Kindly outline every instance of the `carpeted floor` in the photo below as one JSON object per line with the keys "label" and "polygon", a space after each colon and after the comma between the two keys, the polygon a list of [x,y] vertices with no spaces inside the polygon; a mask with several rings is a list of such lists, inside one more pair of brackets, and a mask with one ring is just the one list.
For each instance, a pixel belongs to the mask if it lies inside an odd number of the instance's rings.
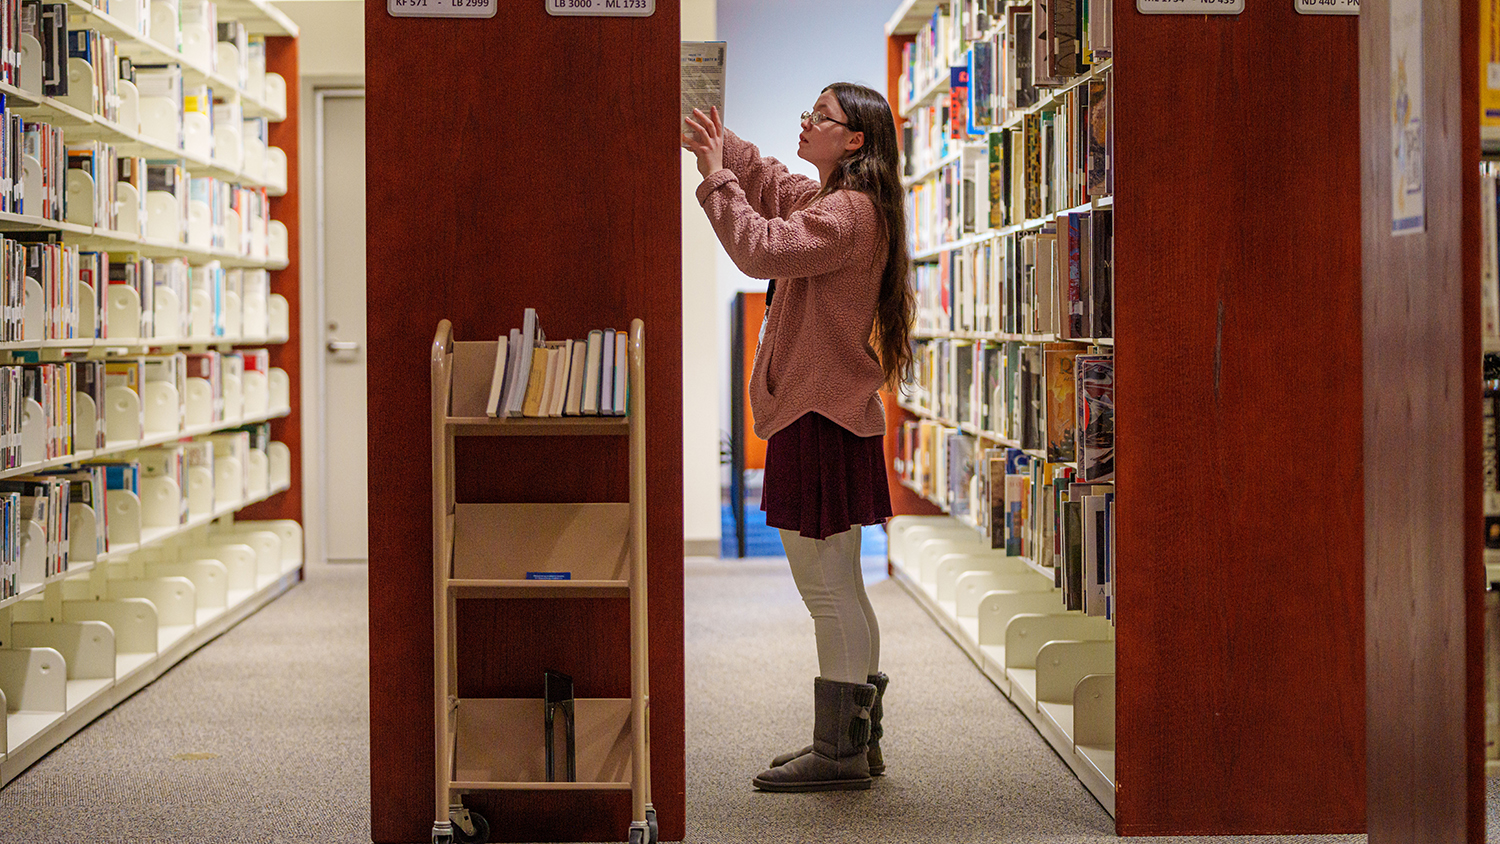
{"label": "carpeted floor", "polygon": [[[884,670],[890,674],[884,746],[890,772],[865,793],[764,795],[748,782],[775,753],[804,745],[810,738],[811,679],[817,670],[811,627],[782,558],[690,559],[686,565],[687,841],[698,844],[903,841],[1022,844],[1113,840],[1111,819],[1029,724],[897,585],[885,579],[882,559],[868,557],[869,592],[882,624]],[[204,648],[49,755],[0,792],[0,842],[306,842],[358,844],[369,841],[366,571],[363,566],[312,566],[304,583]],[[1365,836],[1311,836],[1299,838],[1133,839],[1144,842],[1299,842],[1306,844],[1357,844]],[[1500,780],[1489,780],[1490,841],[1500,841]]]}
{"label": "carpeted floor", "polygon": [[306,580],[193,655],[70,739],[0,791],[0,844],[144,842],[366,842],[370,841],[366,569],[363,565],[310,566]]}

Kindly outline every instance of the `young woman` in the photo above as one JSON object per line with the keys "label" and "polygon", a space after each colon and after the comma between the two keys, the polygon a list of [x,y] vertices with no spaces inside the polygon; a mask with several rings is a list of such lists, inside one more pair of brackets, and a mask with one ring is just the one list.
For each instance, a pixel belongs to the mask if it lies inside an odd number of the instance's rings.
{"label": "young woman", "polygon": [[772,767],[754,778],[756,788],[773,791],[865,789],[885,769],[880,750],[882,699],[888,678],[879,672],[879,626],[865,592],[860,562],[861,526],[881,523],[891,515],[883,448],[884,412],[877,390],[905,378],[912,364],[908,336],[914,303],[908,280],[909,261],[895,124],[885,97],[867,87],[840,82],[822,91],[812,110],[802,115],[798,155],[818,169],[818,182],[796,174],[725,129],[716,109],[690,116],[682,145],[694,153],[704,179],[695,192],[728,255],[750,277],[771,279],[767,311],[751,376],[750,397],[757,434],[768,442],[761,504],[768,524],[779,529],[795,581],[814,622],[820,673],[814,684],[815,713],[812,746],[772,759]]}

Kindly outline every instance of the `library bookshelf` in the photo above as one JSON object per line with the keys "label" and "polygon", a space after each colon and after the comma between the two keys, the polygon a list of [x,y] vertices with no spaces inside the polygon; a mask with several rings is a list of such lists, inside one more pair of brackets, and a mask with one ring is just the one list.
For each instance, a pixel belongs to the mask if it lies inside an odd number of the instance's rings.
{"label": "library bookshelf", "polygon": [[[433,460],[436,819],[433,829],[433,844],[476,839],[477,828],[489,829],[488,820],[463,804],[462,793],[511,790],[630,791],[632,808],[628,839],[633,844],[655,844],[659,832],[650,793],[649,672],[647,585],[646,463],[644,325],[636,318],[628,336],[628,399],[623,417],[489,418],[484,413],[498,343],[491,341],[455,341],[448,321],[440,322],[433,346]],[[458,684],[457,602],[461,599],[622,598],[629,600],[628,651],[631,681],[629,698],[577,698],[564,752],[577,754],[575,776],[559,778],[546,744],[544,699],[461,697]],[[628,502],[463,503],[456,500],[455,438],[489,436],[625,436],[628,440]]]}
{"label": "library bookshelf", "polygon": [[[298,463],[295,195],[295,118],[287,121],[287,84],[296,85],[295,25],[268,3],[252,0],[218,3],[221,31],[209,31],[204,18],[149,15],[146,8],[71,0],[49,7],[51,34],[72,33],[88,51],[44,50],[29,30],[17,35],[20,63],[0,75],[10,157],[0,232],[7,255],[0,371],[34,388],[5,391],[2,482],[21,492],[4,504],[7,585],[0,600],[0,692],[6,702],[0,733],[0,784],[7,783],[67,738],[298,582],[303,562]],[[129,73],[150,67],[181,81],[177,96],[142,96]],[[42,481],[67,474],[73,496]],[[52,88],[60,75],[69,81],[67,94]],[[186,110],[181,89],[197,97]]]}
{"label": "library bookshelf", "polygon": [[[1299,15],[1291,3],[1254,4],[1233,15],[1147,15],[1129,0],[1087,3],[1091,22],[1110,21],[1092,67],[1064,77],[969,140],[967,127],[945,153],[933,152],[934,111],[951,100],[952,67],[967,67],[973,45],[1015,25],[1013,11],[1045,16],[1047,3],[958,2],[902,2],[887,25],[889,100],[908,120],[917,291],[947,286],[953,310],[933,325],[928,306],[915,328],[932,364],[904,395],[888,397],[892,433],[924,428],[970,441],[961,455],[1006,448],[1045,465],[1059,460],[1043,438],[988,411],[989,393],[961,374],[975,347],[1049,347],[1068,338],[1033,321],[1050,310],[1035,286],[996,297],[943,265],[946,256],[969,258],[989,245],[1064,233],[1059,217],[1109,217],[1109,332],[1069,325],[1075,349],[1113,361],[1114,509],[1107,528],[1111,625],[1055,607],[1071,663],[1094,673],[1062,675],[1074,688],[1072,736],[1058,707],[1049,716],[1030,654],[983,650],[1009,644],[1001,631],[967,615],[985,596],[958,597],[960,571],[918,548],[906,559],[892,558],[892,571],[1034,722],[1113,816],[1120,835],[1359,832],[1365,824],[1364,510],[1331,503],[1313,491],[1340,490],[1340,501],[1357,503],[1363,484],[1362,382],[1360,241],[1358,113],[1349,97],[1359,69],[1356,17]],[[1015,192],[1001,220],[989,223],[985,149],[996,132],[1030,133],[1030,123],[1053,124],[1057,166],[1039,163],[1042,204],[1017,213]],[[892,450],[898,512],[929,515],[948,510],[977,538],[990,529],[983,495],[952,494],[947,453],[909,449],[902,440]],[[1070,184],[1069,108],[1092,98],[1107,76],[1107,179],[1103,192]],[[1009,265],[1044,273],[1034,253],[1017,248]],[[976,589],[1007,564],[986,560],[971,579]],[[1001,617],[1035,599],[994,598]],[[956,213],[926,198],[956,189]],[[965,33],[964,14],[982,10],[989,20]],[[984,558],[996,552],[972,547],[946,552]],[[1042,551],[1028,569],[1051,573]],[[952,26],[935,36],[934,16],[949,18]],[[1029,608],[1009,622],[1031,625]],[[925,73],[906,72],[910,55]],[[1052,266],[1073,269],[1070,254]]]}

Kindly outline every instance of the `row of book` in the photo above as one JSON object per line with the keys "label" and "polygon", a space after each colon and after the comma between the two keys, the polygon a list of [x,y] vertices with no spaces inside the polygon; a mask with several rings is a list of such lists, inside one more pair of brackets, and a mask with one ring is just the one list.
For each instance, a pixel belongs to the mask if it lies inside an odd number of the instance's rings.
{"label": "row of book", "polygon": [[1112,74],[1107,70],[1062,93],[1041,108],[1026,113],[1019,121],[972,135],[936,131],[952,116],[957,124],[964,120],[960,106],[940,105],[916,110],[903,135],[907,174],[929,173],[910,187],[907,203],[909,238],[915,252],[924,253],[978,233],[1036,222],[1113,194]]}
{"label": "row of book", "polygon": [[[88,290],[80,291],[77,282],[81,272],[80,264],[86,260],[76,247],[51,242],[19,239],[30,236],[23,234],[0,238],[0,341],[75,339],[79,334],[79,297],[93,295]],[[40,288],[40,325],[28,328],[25,317],[35,292],[28,293],[28,280]],[[95,297],[95,310],[103,299]]]}
{"label": "row of book", "polygon": [[[266,452],[270,442],[270,424],[263,423],[167,445],[139,450],[119,459],[86,462],[79,465],[0,480],[0,600],[19,594],[22,556],[29,551],[28,544],[36,535],[45,538],[43,577],[51,577],[68,572],[71,556],[71,523],[78,507],[86,505],[92,512],[95,527],[92,560],[110,551],[108,493],[119,489],[140,496],[142,481],[153,477],[171,478],[181,491],[177,524],[187,524],[190,518],[189,503],[192,498],[215,503],[242,501],[253,495],[249,473],[240,470],[238,488],[218,489],[223,478],[236,475],[216,471],[216,461],[234,458],[247,467],[251,451]],[[198,473],[195,482],[192,467],[205,466],[211,471]],[[26,523],[35,523],[35,533]]]}
{"label": "row of book", "polygon": [[903,386],[910,403],[928,414],[951,425],[1044,454],[1049,461],[1076,464],[1084,481],[1104,481],[1114,477],[1114,386],[1112,354],[1076,344],[936,340],[919,345],[916,381]]}
{"label": "row of book", "polygon": [[[127,82],[135,86],[140,99],[160,98],[171,103],[164,141],[177,148],[185,148],[188,141],[186,130],[188,115],[199,114],[206,121],[208,130],[201,151],[213,157],[223,157],[234,151],[215,149],[216,129],[229,126],[244,139],[266,140],[266,123],[264,117],[245,117],[243,103],[233,94],[227,95],[204,82],[188,83],[181,65],[174,63],[142,64],[117,56],[115,41],[93,30],[74,30],[69,32],[69,57],[87,63],[91,73],[93,111],[99,117],[118,124],[122,120],[120,85]],[[142,129],[137,125],[125,125],[132,132]]]}
{"label": "row of book", "polygon": [[[228,77],[239,87],[258,97],[263,89],[265,70],[265,36],[250,33],[240,20],[219,20],[218,4],[206,0],[170,0],[167,4],[174,14],[166,15],[155,13],[149,0],[103,0],[92,4],[97,9],[116,18],[125,28],[133,28],[133,32],[181,54],[197,68]],[[41,41],[40,30],[32,28],[27,18],[27,6],[40,6],[45,10],[51,6],[35,0],[20,0],[21,29]],[[235,48],[233,65],[220,66],[220,54],[215,48],[216,43],[227,43]],[[7,6],[16,0],[6,0]]]}
{"label": "row of book", "polygon": [[989,445],[960,430],[931,419],[907,423],[898,442],[896,467],[908,485],[982,533],[994,548],[1052,570],[1063,608],[1113,618],[1113,483],[1082,480],[1075,466],[1052,461],[1015,447]]}
{"label": "row of book", "polygon": [[[87,332],[89,337],[187,338],[264,337],[269,331],[266,314],[270,291],[269,273],[263,270],[226,269],[216,260],[192,266],[183,258],[151,258],[132,253],[81,251],[78,247],[44,240],[45,234],[17,233],[0,237],[0,342],[79,339]],[[111,334],[108,285],[123,284],[134,290],[141,304],[139,325],[119,325]],[[157,291],[170,291],[180,306],[175,312],[156,314]],[[96,322],[88,332],[80,328],[80,306],[89,297]],[[27,327],[27,311],[40,311],[41,325]],[[40,289],[41,303],[31,302],[28,281]]]}
{"label": "row of book", "polygon": [[[57,459],[106,446],[105,390],[120,384],[139,394],[147,383],[158,381],[171,384],[177,391],[176,432],[188,426],[186,402],[188,378],[203,379],[209,399],[208,418],[198,422],[216,424],[232,422],[243,414],[243,407],[227,407],[225,386],[228,379],[242,379],[246,373],[270,374],[269,354],[264,348],[226,352],[179,353],[118,358],[108,360],[82,359],[53,362],[36,361],[36,352],[14,353],[27,362],[0,366],[0,469],[13,469],[24,465],[21,439],[27,399],[35,402],[45,423],[43,460]],[[87,396],[96,410],[93,432],[78,431],[74,421],[77,395]],[[135,429],[144,430],[146,412],[141,408]]]}
{"label": "row of book", "polygon": [[489,417],[623,416],[628,409],[628,333],[611,329],[594,329],[582,340],[547,341],[534,309],[526,308],[522,327],[499,339],[487,407]]}
{"label": "row of book", "polygon": [[114,358],[105,362],[105,386],[126,386],[140,395],[145,384],[157,381],[173,385],[177,392],[180,404],[176,409],[176,430],[182,430],[188,425],[186,403],[188,379],[201,379],[207,388],[209,400],[208,418],[199,422],[218,424],[242,413],[243,409],[226,408],[225,379],[243,379],[248,372],[268,377],[271,369],[269,352],[264,349],[242,349],[230,352],[209,351],[189,353],[182,352]]}
{"label": "row of book", "polygon": [[898,93],[903,112],[933,87],[941,83],[952,67],[963,67],[966,77],[965,105],[975,127],[998,126],[1013,118],[1016,112],[1033,106],[1042,98],[1041,89],[1063,87],[1112,55],[1112,3],[1107,0],[942,0],[911,42],[904,45]]}
{"label": "row of book", "polygon": [[[192,337],[205,339],[266,336],[271,331],[267,319],[270,284],[269,273],[264,270],[225,268],[216,260],[194,265],[181,258],[151,258],[132,253],[97,253],[108,258],[108,283],[129,285],[141,302],[140,326],[122,326],[112,335],[107,333],[109,325],[101,325],[102,337],[116,336],[172,339]],[[171,313],[157,307],[157,300],[168,290],[181,307]]]}
{"label": "row of book", "polygon": [[[270,442],[270,427],[267,422],[238,429],[195,438],[187,442],[170,444],[141,450],[133,453],[134,461],[139,467],[139,474],[131,479],[138,485],[133,489],[123,484],[120,488],[139,493],[139,480],[162,476],[173,481],[180,493],[176,524],[187,524],[191,517],[190,500],[194,497],[206,502],[236,502],[248,499],[252,492],[247,468],[251,451],[266,452]],[[216,461],[234,458],[242,469],[237,474],[225,473],[224,477],[239,477],[239,487],[220,489]],[[196,482],[191,471],[193,467],[204,467],[210,471],[198,473]]]}
{"label": "row of book", "polygon": [[1062,339],[1108,338],[1113,336],[1113,214],[1109,208],[1060,214],[1036,228],[998,235],[938,253],[935,261],[914,263],[911,276],[918,306],[914,326],[917,332],[973,332],[1020,335],[1052,335]]}
{"label": "row of book", "polygon": [[[6,110],[5,94],[0,95],[0,211],[62,221],[85,221],[98,228],[140,237],[148,233],[148,192],[160,190],[172,195],[177,210],[175,230],[177,241],[264,259],[269,239],[270,203],[265,188],[249,188],[210,177],[190,177],[180,161],[121,156],[112,144],[96,140],[67,142],[62,131],[48,123],[23,120],[17,112]],[[93,184],[86,216],[69,204],[79,200],[68,191],[67,178],[70,171],[84,172]],[[124,183],[134,187],[133,229],[120,223],[124,205],[118,185]],[[203,203],[209,226],[199,234],[189,224],[194,202]],[[27,196],[22,175],[28,165],[35,168],[40,196]],[[263,140],[266,132],[263,118],[243,121],[246,133]]]}
{"label": "row of book", "polygon": [[[71,512],[74,505],[85,504],[93,508],[96,519],[101,521],[108,516],[105,501],[104,466],[90,466],[0,480],[0,599],[16,596],[19,592],[22,559],[34,537],[27,523],[36,523],[36,535],[44,541],[42,577],[51,577],[67,572],[71,556]],[[102,534],[96,537],[96,544],[102,551]]]}

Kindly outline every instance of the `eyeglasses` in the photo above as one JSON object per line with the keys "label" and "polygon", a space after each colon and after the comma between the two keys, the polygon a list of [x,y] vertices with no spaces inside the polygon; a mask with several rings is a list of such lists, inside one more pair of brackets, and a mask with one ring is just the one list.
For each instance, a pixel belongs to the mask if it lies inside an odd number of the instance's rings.
{"label": "eyeglasses", "polygon": [[848,123],[837,120],[823,113],[812,111],[806,111],[801,114],[801,121],[809,123],[809,125],[814,127],[824,122],[831,122],[842,126],[847,129],[851,128]]}

